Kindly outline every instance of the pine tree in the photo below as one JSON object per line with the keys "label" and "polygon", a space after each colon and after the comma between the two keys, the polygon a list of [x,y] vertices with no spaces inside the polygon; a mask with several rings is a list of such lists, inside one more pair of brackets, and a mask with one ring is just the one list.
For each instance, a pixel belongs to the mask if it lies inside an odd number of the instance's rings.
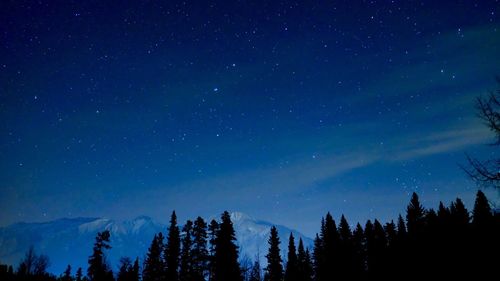
{"label": "pine tree", "polygon": [[405,222],[400,213],[398,217],[397,230],[397,234],[398,240],[402,241],[406,238],[407,232]]}
{"label": "pine tree", "polygon": [[344,215],[342,214],[338,229],[339,237],[340,238],[339,249],[338,248],[340,258],[338,260],[339,263],[338,268],[338,274],[341,279],[346,279],[354,274],[354,258],[352,240],[352,233],[349,225]]}
{"label": "pine tree", "polygon": [[295,246],[294,237],[292,233],[291,232],[289,238],[288,251],[287,262],[285,271],[284,280],[287,281],[298,281],[298,260]]}
{"label": "pine tree", "polygon": [[238,248],[235,243],[236,239],[234,230],[229,213],[226,210],[221,217],[221,222],[215,239],[214,268],[213,267],[214,275],[213,280],[218,281],[239,281],[242,279],[240,269],[238,262]]}
{"label": "pine tree", "polygon": [[472,219],[473,225],[477,228],[482,228],[487,227],[491,224],[493,217],[490,205],[484,193],[480,190],[477,191],[476,197],[472,214]]}
{"label": "pine tree", "polygon": [[451,204],[450,209],[450,214],[452,222],[455,227],[464,228],[469,224],[470,220],[470,216],[461,199],[458,198]]}
{"label": "pine tree", "polygon": [[168,234],[167,243],[165,247],[165,255],[164,253],[166,269],[165,272],[165,276],[166,280],[171,281],[179,281],[179,272],[180,244],[180,232],[179,228],[177,224],[177,217],[175,211],[173,211],[171,216],[169,229],[168,230]]}
{"label": "pine tree", "polygon": [[275,226],[273,226],[270,232],[270,236],[268,241],[269,247],[268,253],[266,256],[268,263],[266,270],[268,276],[270,281],[283,281],[283,273],[282,260],[280,254],[280,247],[279,249],[280,242],[277,230]]}
{"label": "pine tree", "polygon": [[409,204],[407,208],[407,230],[409,234],[413,236],[419,234],[423,230],[424,218],[425,210],[419,201],[418,195],[415,193],[413,193]]}
{"label": "pine tree", "polygon": [[248,281],[261,281],[261,272],[260,263],[258,259],[254,262],[254,263],[252,267],[250,272],[250,276]]}
{"label": "pine tree", "polygon": [[81,267],[79,267],[76,272],[75,279],[77,281],[82,281],[83,276],[83,272]]}
{"label": "pine tree", "polygon": [[[316,236],[314,240],[313,259],[314,279],[316,281],[321,281],[325,280],[323,271],[324,269],[324,252],[323,241],[317,233]],[[322,226],[324,225],[322,222]]]}
{"label": "pine tree", "polygon": [[126,257],[121,257],[120,262],[119,271],[117,277],[117,281],[134,281],[132,262],[130,258]]}
{"label": "pine tree", "polygon": [[297,280],[302,281],[311,281],[312,279],[312,267],[311,260],[309,254],[309,252],[304,249],[304,247],[302,239],[300,237],[299,241],[297,253],[297,276],[298,276]]}
{"label": "pine tree", "polygon": [[131,276],[131,280],[135,281],[139,281],[140,279],[140,273],[139,258],[137,257],[133,264]]}
{"label": "pine tree", "polygon": [[330,213],[327,213],[324,223],[324,227],[321,234],[322,238],[323,248],[323,255],[324,268],[321,270],[324,275],[322,280],[333,280],[337,276],[341,258],[339,253],[340,245],[340,239],[339,234],[337,230],[336,224],[333,218]]}
{"label": "pine tree", "polygon": [[207,248],[207,225],[205,221],[199,216],[194,222],[193,233],[193,248],[191,253],[193,265],[192,264],[193,276],[193,281],[204,281],[207,274],[209,256]]}
{"label": "pine tree", "polygon": [[193,281],[193,277],[192,273],[193,271],[192,266],[193,264],[191,252],[192,250],[192,231],[193,225],[192,221],[188,220],[183,228],[184,237],[182,239],[182,248],[181,253],[180,260],[179,281]]}
{"label": "pine tree", "polygon": [[352,246],[353,244],[354,265],[354,269],[353,280],[357,280],[361,279],[364,274],[366,266],[366,257],[365,240],[364,231],[361,225],[358,222],[355,229],[353,232],[353,241]]}
{"label": "pine tree", "polygon": [[90,281],[105,281],[114,279],[111,270],[106,263],[104,250],[111,249],[110,243],[110,231],[106,230],[98,233],[96,237],[96,241],[93,248],[93,254],[89,257],[88,262],[89,265],[88,270],[88,276]]}
{"label": "pine tree", "polygon": [[216,220],[212,220],[209,225],[208,228],[209,249],[208,272],[209,281],[210,281],[214,280],[215,268],[215,256],[216,240],[217,234],[219,230],[219,225],[217,221]]}
{"label": "pine tree", "polygon": [[163,236],[160,231],[159,235],[155,235],[149,248],[144,262],[143,275],[143,281],[158,281],[163,280],[164,267],[164,263],[162,255],[163,249],[164,248],[163,241]]}
{"label": "pine tree", "polygon": [[62,280],[65,281],[71,281],[73,279],[71,275],[71,265],[68,265],[65,270],[63,274]]}

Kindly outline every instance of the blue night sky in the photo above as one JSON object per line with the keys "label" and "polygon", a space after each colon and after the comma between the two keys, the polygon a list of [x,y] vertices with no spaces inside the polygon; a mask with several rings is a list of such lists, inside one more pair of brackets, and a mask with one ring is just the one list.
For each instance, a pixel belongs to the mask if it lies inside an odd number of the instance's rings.
{"label": "blue night sky", "polygon": [[[330,210],[337,219],[343,212],[351,222],[370,218],[391,219],[403,212],[412,191],[417,191],[426,207],[461,196],[469,207],[477,188],[457,166],[465,163],[465,152],[478,157],[490,157],[495,149],[487,146],[493,137],[475,115],[474,98],[497,88],[494,76],[500,74],[500,6],[498,1],[217,1],[183,2],[165,1],[0,1],[0,226],[19,221],[44,221],[62,217],[97,216],[124,219],[146,214],[165,223],[174,208],[182,220],[199,215],[209,217],[227,209],[292,227],[311,235],[318,230],[321,217]],[[490,191],[493,200],[499,197]]]}

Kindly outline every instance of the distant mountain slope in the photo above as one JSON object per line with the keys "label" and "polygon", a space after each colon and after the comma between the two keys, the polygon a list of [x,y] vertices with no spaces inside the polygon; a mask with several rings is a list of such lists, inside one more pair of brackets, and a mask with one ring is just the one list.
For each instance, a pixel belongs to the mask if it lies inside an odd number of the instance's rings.
{"label": "distant mountain slope", "polygon": [[[112,248],[109,252],[108,258],[115,271],[119,260],[121,256],[138,257],[142,260],[155,233],[161,232],[167,233],[167,226],[156,222],[145,216],[141,216],[129,221],[118,221],[102,218],[67,218],[41,223],[17,223],[0,229],[0,263],[17,265],[30,245],[33,245],[38,253],[43,253],[49,256],[51,261],[50,271],[56,274],[61,274],[67,265],[71,264],[74,269],[81,267],[86,270],[88,257],[91,253],[94,237],[98,231],[109,230],[111,234],[111,242]],[[260,261],[265,262],[265,255],[268,247],[267,242],[270,227],[274,224],[268,222],[256,220],[244,214],[236,212],[231,214],[240,248],[240,257],[248,257],[254,259],[260,251]],[[307,247],[312,247],[312,240],[296,231],[283,226],[277,226],[282,243],[282,249],[285,259],[288,237],[292,231],[298,242],[298,237],[302,237]]]}

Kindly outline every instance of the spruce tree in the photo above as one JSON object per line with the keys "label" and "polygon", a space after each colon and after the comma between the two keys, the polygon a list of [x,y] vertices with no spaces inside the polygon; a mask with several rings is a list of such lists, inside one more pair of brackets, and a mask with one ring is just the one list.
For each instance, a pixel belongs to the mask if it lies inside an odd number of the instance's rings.
{"label": "spruce tree", "polygon": [[106,230],[97,234],[93,249],[93,254],[89,257],[88,262],[89,265],[88,270],[88,276],[90,281],[102,281],[113,280],[113,275],[111,270],[108,266],[106,262],[104,250],[111,249],[110,243],[110,231]]}
{"label": "spruce tree", "polygon": [[214,273],[213,280],[218,281],[239,281],[242,279],[240,269],[238,262],[238,248],[235,243],[236,239],[234,230],[229,213],[226,210],[221,217],[221,221],[215,240],[214,267],[213,269]]}
{"label": "spruce tree", "polygon": [[308,250],[307,252],[304,248],[303,242],[301,237],[299,241],[297,253],[297,276],[298,276],[297,280],[302,281],[311,281],[312,279],[312,273],[313,275],[312,268],[311,260]]}
{"label": "spruce tree", "polygon": [[68,265],[65,270],[62,278],[60,278],[64,281],[71,281],[73,279],[71,275],[71,265]]}
{"label": "spruce tree", "polygon": [[286,266],[284,278],[285,281],[298,281],[298,261],[294,239],[294,237],[292,233],[290,233],[288,247],[288,253]]}
{"label": "spruce tree", "polygon": [[470,220],[469,212],[468,211],[463,203],[461,199],[458,198],[451,204],[450,209],[450,214],[452,222],[455,227],[464,228],[469,224]]}
{"label": "spruce tree", "polygon": [[131,277],[133,281],[139,281],[140,279],[140,273],[139,258],[137,257],[134,262],[132,269]]}
{"label": "spruce tree", "polygon": [[166,269],[165,272],[165,276],[166,280],[171,281],[179,281],[179,268],[180,246],[180,232],[179,228],[177,224],[177,217],[175,211],[173,211],[171,217],[170,221],[170,225],[168,229],[168,234],[167,243],[165,247],[165,255],[164,253]]}
{"label": "spruce tree", "polygon": [[83,268],[79,267],[76,272],[75,279],[77,281],[82,281],[83,275],[82,269]]}
{"label": "spruce tree", "polygon": [[261,272],[260,263],[258,259],[254,262],[254,263],[251,269],[250,274],[248,281],[261,281]]}
{"label": "spruce tree", "polygon": [[414,236],[419,234],[423,230],[424,224],[424,220],[425,210],[419,201],[418,195],[414,192],[412,195],[410,202],[407,208],[407,230],[410,235]]}
{"label": "spruce tree", "polygon": [[266,256],[268,263],[266,270],[268,276],[270,281],[283,281],[283,273],[282,260],[280,254],[280,247],[279,249],[280,242],[277,230],[275,226],[273,226],[270,231],[270,236],[268,241],[269,247],[268,253]]}
{"label": "spruce tree", "polygon": [[477,191],[476,197],[472,214],[472,222],[475,227],[480,228],[489,226],[491,224],[493,217],[492,211],[489,203],[484,193],[480,190]]}
{"label": "spruce tree", "polygon": [[182,248],[180,257],[180,261],[179,280],[182,281],[193,281],[193,274],[192,276],[193,271],[192,266],[193,264],[191,252],[192,250],[192,231],[193,225],[192,221],[188,220],[184,226],[183,229]]}
{"label": "spruce tree", "polygon": [[155,235],[148,250],[144,263],[143,272],[143,281],[158,281],[163,280],[164,276],[164,263],[162,254],[164,246],[163,243],[163,236],[160,231],[159,235]]}
{"label": "spruce tree", "polygon": [[340,239],[339,234],[337,230],[336,224],[333,218],[330,213],[327,213],[324,221],[324,225],[321,236],[322,236],[324,267],[322,270],[324,275],[322,280],[333,280],[337,275],[340,262],[341,259],[339,251],[340,247]]}
{"label": "spruce tree", "polygon": [[339,256],[338,263],[339,261],[338,270],[338,274],[341,279],[346,279],[354,274],[354,258],[352,240],[352,233],[349,225],[347,220],[342,213],[341,218],[339,224],[338,231],[340,240],[338,252],[339,252]]}
{"label": "spruce tree", "polygon": [[193,231],[193,248],[191,252],[193,265],[192,264],[193,276],[193,281],[204,281],[207,274],[208,269],[208,265],[209,255],[207,248],[207,225],[205,221],[199,216],[194,222]]}
{"label": "spruce tree", "polygon": [[406,238],[407,232],[406,226],[403,218],[400,213],[398,217],[397,230],[397,236],[400,241],[402,241]]}
{"label": "spruce tree", "polygon": [[120,263],[119,270],[117,277],[117,281],[134,281],[133,276],[133,272],[132,263],[131,259],[127,257],[124,257],[120,259]]}
{"label": "spruce tree", "polygon": [[210,281],[214,280],[215,268],[215,256],[216,240],[217,234],[219,230],[219,225],[217,221],[213,219],[210,223],[208,227],[208,236],[209,248],[208,273],[209,277],[208,280]]}
{"label": "spruce tree", "polygon": [[353,276],[353,280],[357,280],[361,279],[364,274],[365,270],[366,255],[365,242],[365,238],[364,231],[361,225],[358,222],[352,236],[353,244],[352,242],[353,248],[354,261],[353,272],[354,270]]}
{"label": "spruce tree", "polygon": [[[317,233],[316,236],[314,240],[313,259],[314,279],[314,280],[318,281],[322,281],[325,280],[324,277],[324,252],[323,241]],[[322,225],[323,227],[323,222]]]}

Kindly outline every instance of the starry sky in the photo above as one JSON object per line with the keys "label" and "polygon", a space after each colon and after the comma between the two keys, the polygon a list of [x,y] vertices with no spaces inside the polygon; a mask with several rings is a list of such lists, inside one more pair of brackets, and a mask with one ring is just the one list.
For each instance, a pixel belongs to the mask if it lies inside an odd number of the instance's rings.
{"label": "starry sky", "polygon": [[391,219],[402,213],[412,191],[418,191],[425,206],[434,206],[441,200],[447,202],[459,196],[470,206],[477,188],[459,168],[468,153],[479,158],[493,156],[492,136],[475,115],[473,99],[497,87],[494,77],[500,73],[500,5],[498,1],[247,1],[0,1],[0,226],[19,221],[45,221],[62,217],[93,216],[127,219],[146,214],[164,223],[174,208],[182,220],[199,215],[209,217],[227,209],[288,226],[312,236],[318,229],[320,218],[329,210],[338,218],[343,212],[352,223],[370,218]]}

